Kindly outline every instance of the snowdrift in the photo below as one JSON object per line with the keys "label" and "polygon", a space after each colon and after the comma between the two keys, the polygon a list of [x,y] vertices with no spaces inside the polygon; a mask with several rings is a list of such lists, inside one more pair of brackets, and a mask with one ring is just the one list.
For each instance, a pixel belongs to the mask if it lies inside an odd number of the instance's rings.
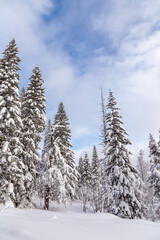
{"label": "snowdrift", "polygon": [[160,224],[148,221],[142,220],[128,220],[122,219],[110,214],[100,213],[96,214],[92,213],[84,213],[82,212],[80,204],[75,204],[66,208],[62,207],[51,209],[51,211],[46,211],[39,209],[22,210],[20,209],[9,208],[5,211],[1,205],[0,209],[0,240],[160,240]]}

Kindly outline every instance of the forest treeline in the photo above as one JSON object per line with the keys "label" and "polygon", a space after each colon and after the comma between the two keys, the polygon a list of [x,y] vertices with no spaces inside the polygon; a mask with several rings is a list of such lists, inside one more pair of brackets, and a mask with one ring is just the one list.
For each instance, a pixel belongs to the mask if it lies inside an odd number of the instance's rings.
{"label": "forest treeline", "polygon": [[[144,154],[142,150],[139,152],[136,169],[131,162],[131,153],[127,148],[131,144],[127,133],[123,126],[122,118],[116,100],[112,91],[110,89],[107,104],[104,101],[103,93],[101,93],[102,122],[100,143],[103,153],[103,157],[99,158],[97,153],[96,146],[93,146],[93,151],[92,160],[90,161],[87,154],[79,159],[78,167],[75,165],[74,154],[71,143],[71,131],[69,125],[69,120],[65,111],[64,105],[60,101],[53,123],[49,119],[47,127],[45,114],[46,110],[46,105],[45,90],[43,86],[43,81],[39,67],[37,65],[33,70],[27,88],[22,88],[21,93],[19,90],[19,66],[18,48],[14,39],[9,42],[0,60],[0,203],[6,207],[30,208],[33,206],[35,197],[44,200],[44,209],[49,209],[50,202],[62,203],[66,205],[77,200],[81,200],[83,204],[83,211],[87,212],[88,208],[92,208],[94,212],[105,212],[113,214],[123,218],[144,218],[156,221],[160,219],[160,141],[156,142],[152,135],[149,136],[149,144],[150,162],[144,161]],[[39,156],[39,145],[42,139],[42,134],[45,130],[44,144],[41,156]]]}

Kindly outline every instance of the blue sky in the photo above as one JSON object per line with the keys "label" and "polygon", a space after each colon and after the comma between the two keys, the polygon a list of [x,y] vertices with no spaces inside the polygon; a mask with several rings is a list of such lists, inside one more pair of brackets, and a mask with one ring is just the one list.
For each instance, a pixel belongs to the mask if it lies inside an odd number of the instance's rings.
{"label": "blue sky", "polygon": [[154,5],[152,0],[87,0],[13,0],[0,0],[0,52],[3,52],[8,42],[14,37],[19,48],[19,55],[22,61],[20,65],[21,69],[20,76],[20,87],[27,86],[32,70],[37,63],[40,66],[46,90],[47,102],[47,117],[53,121],[59,102],[63,101],[71,124],[72,136],[72,142],[77,158],[86,151],[90,152],[93,144],[98,144],[99,140],[101,120],[100,93],[101,85],[103,88],[104,96],[107,101],[109,88],[111,88],[114,92],[123,117],[124,125],[129,134],[132,144],[133,159],[142,147],[147,153],[148,136],[151,132],[157,139],[160,126],[160,49],[160,0],[154,0]]}

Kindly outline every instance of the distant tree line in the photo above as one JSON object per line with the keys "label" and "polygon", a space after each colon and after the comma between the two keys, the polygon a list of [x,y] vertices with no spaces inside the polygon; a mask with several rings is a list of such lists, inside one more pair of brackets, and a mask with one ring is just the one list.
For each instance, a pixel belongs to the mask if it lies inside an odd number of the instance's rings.
{"label": "distant tree line", "polygon": [[87,212],[87,208],[92,207],[94,211],[106,212],[111,213],[123,218],[144,218],[156,221],[160,219],[160,206],[159,202],[160,198],[160,140],[157,144],[152,135],[149,136],[149,140],[150,162],[146,162],[144,159],[144,154],[141,149],[138,156],[136,169],[131,163],[130,157],[131,153],[126,146],[131,144],[126,131],[123,127],[122,117],[119,112],[115,98],[112,91],[109,90],[108,105],[105,105],[102,90],[101,93],[102,118],[101,137],[101,144],[104,158],[99,158],[97,154],[96,148],[94,145],[91,165],[86,152],[84,157],[79,159],[78,171],[80,175],[79,182],[79,197],[83,202],[83,210]]}
{"label": "distant tree line", "polygon": [[[101,138],[100,143],[103,154],[103,158],[98,157],[96,146],[93,147],[92,161],[90,161],[87,153],[79,159],[79,163],[76,168],[73,154],[71,142],[71,131],[69,127],[69,120],[66,114],[64,106],[61,101],[53,123],[49,119],[46,127],[45,107],[46,99],[43,81],[39,67],[35,66],[33,70],[26,91],[24,87],[19,94],[19,69],[18,64],[20,60],[18,56],[18,50],[14,38],[7,46],[0,61],[0,203],[4,204],[6,209],[9,206],[21,208],[29,208],[33,206],[34,202],[34,197],[44,200],[44,209],[49,209],[50,201],[66,204],[77,200],[81,200],[83,205],[83,211],[87,212],[88,208],[92,208],[94,212],[107,212],[123,218],[143,218],[150,219],[155,221],[160,219],[160,141],[157,143],[151,134],[149,140],[150,162],[144,161],[144,154],[142,150],[139,152],[136,169],[131,163],[130,157],[131,153],[127,148],[131,144],[126,131],[123,127],[122,117],[120,113],[113,93],[110,89],[107,106],[105,105],[102,90],[101,94],[102,117]],[[44,144],[40,158],[39,154],[39,145],[42,139],[42,134],[45,130]]]}

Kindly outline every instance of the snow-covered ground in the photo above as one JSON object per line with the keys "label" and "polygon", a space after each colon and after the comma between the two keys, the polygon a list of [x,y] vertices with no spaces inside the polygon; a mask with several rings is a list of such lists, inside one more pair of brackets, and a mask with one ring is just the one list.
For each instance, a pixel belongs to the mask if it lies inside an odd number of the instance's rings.
{"label": "snow-covered ground", "polygon": [[2,205],[0,208],[0,240],[160,240],[160,223],[155,223],[143,220],[127,220],[121,219],[115,216],[110,214],[106,214],[82,213],[81,207],[79,203],[78,203],[68,207],[66,209],[63,207],[52,209],[52,211],[46,211],[38,209],[23,210],[19,209],[10,208],[4,211]]}

